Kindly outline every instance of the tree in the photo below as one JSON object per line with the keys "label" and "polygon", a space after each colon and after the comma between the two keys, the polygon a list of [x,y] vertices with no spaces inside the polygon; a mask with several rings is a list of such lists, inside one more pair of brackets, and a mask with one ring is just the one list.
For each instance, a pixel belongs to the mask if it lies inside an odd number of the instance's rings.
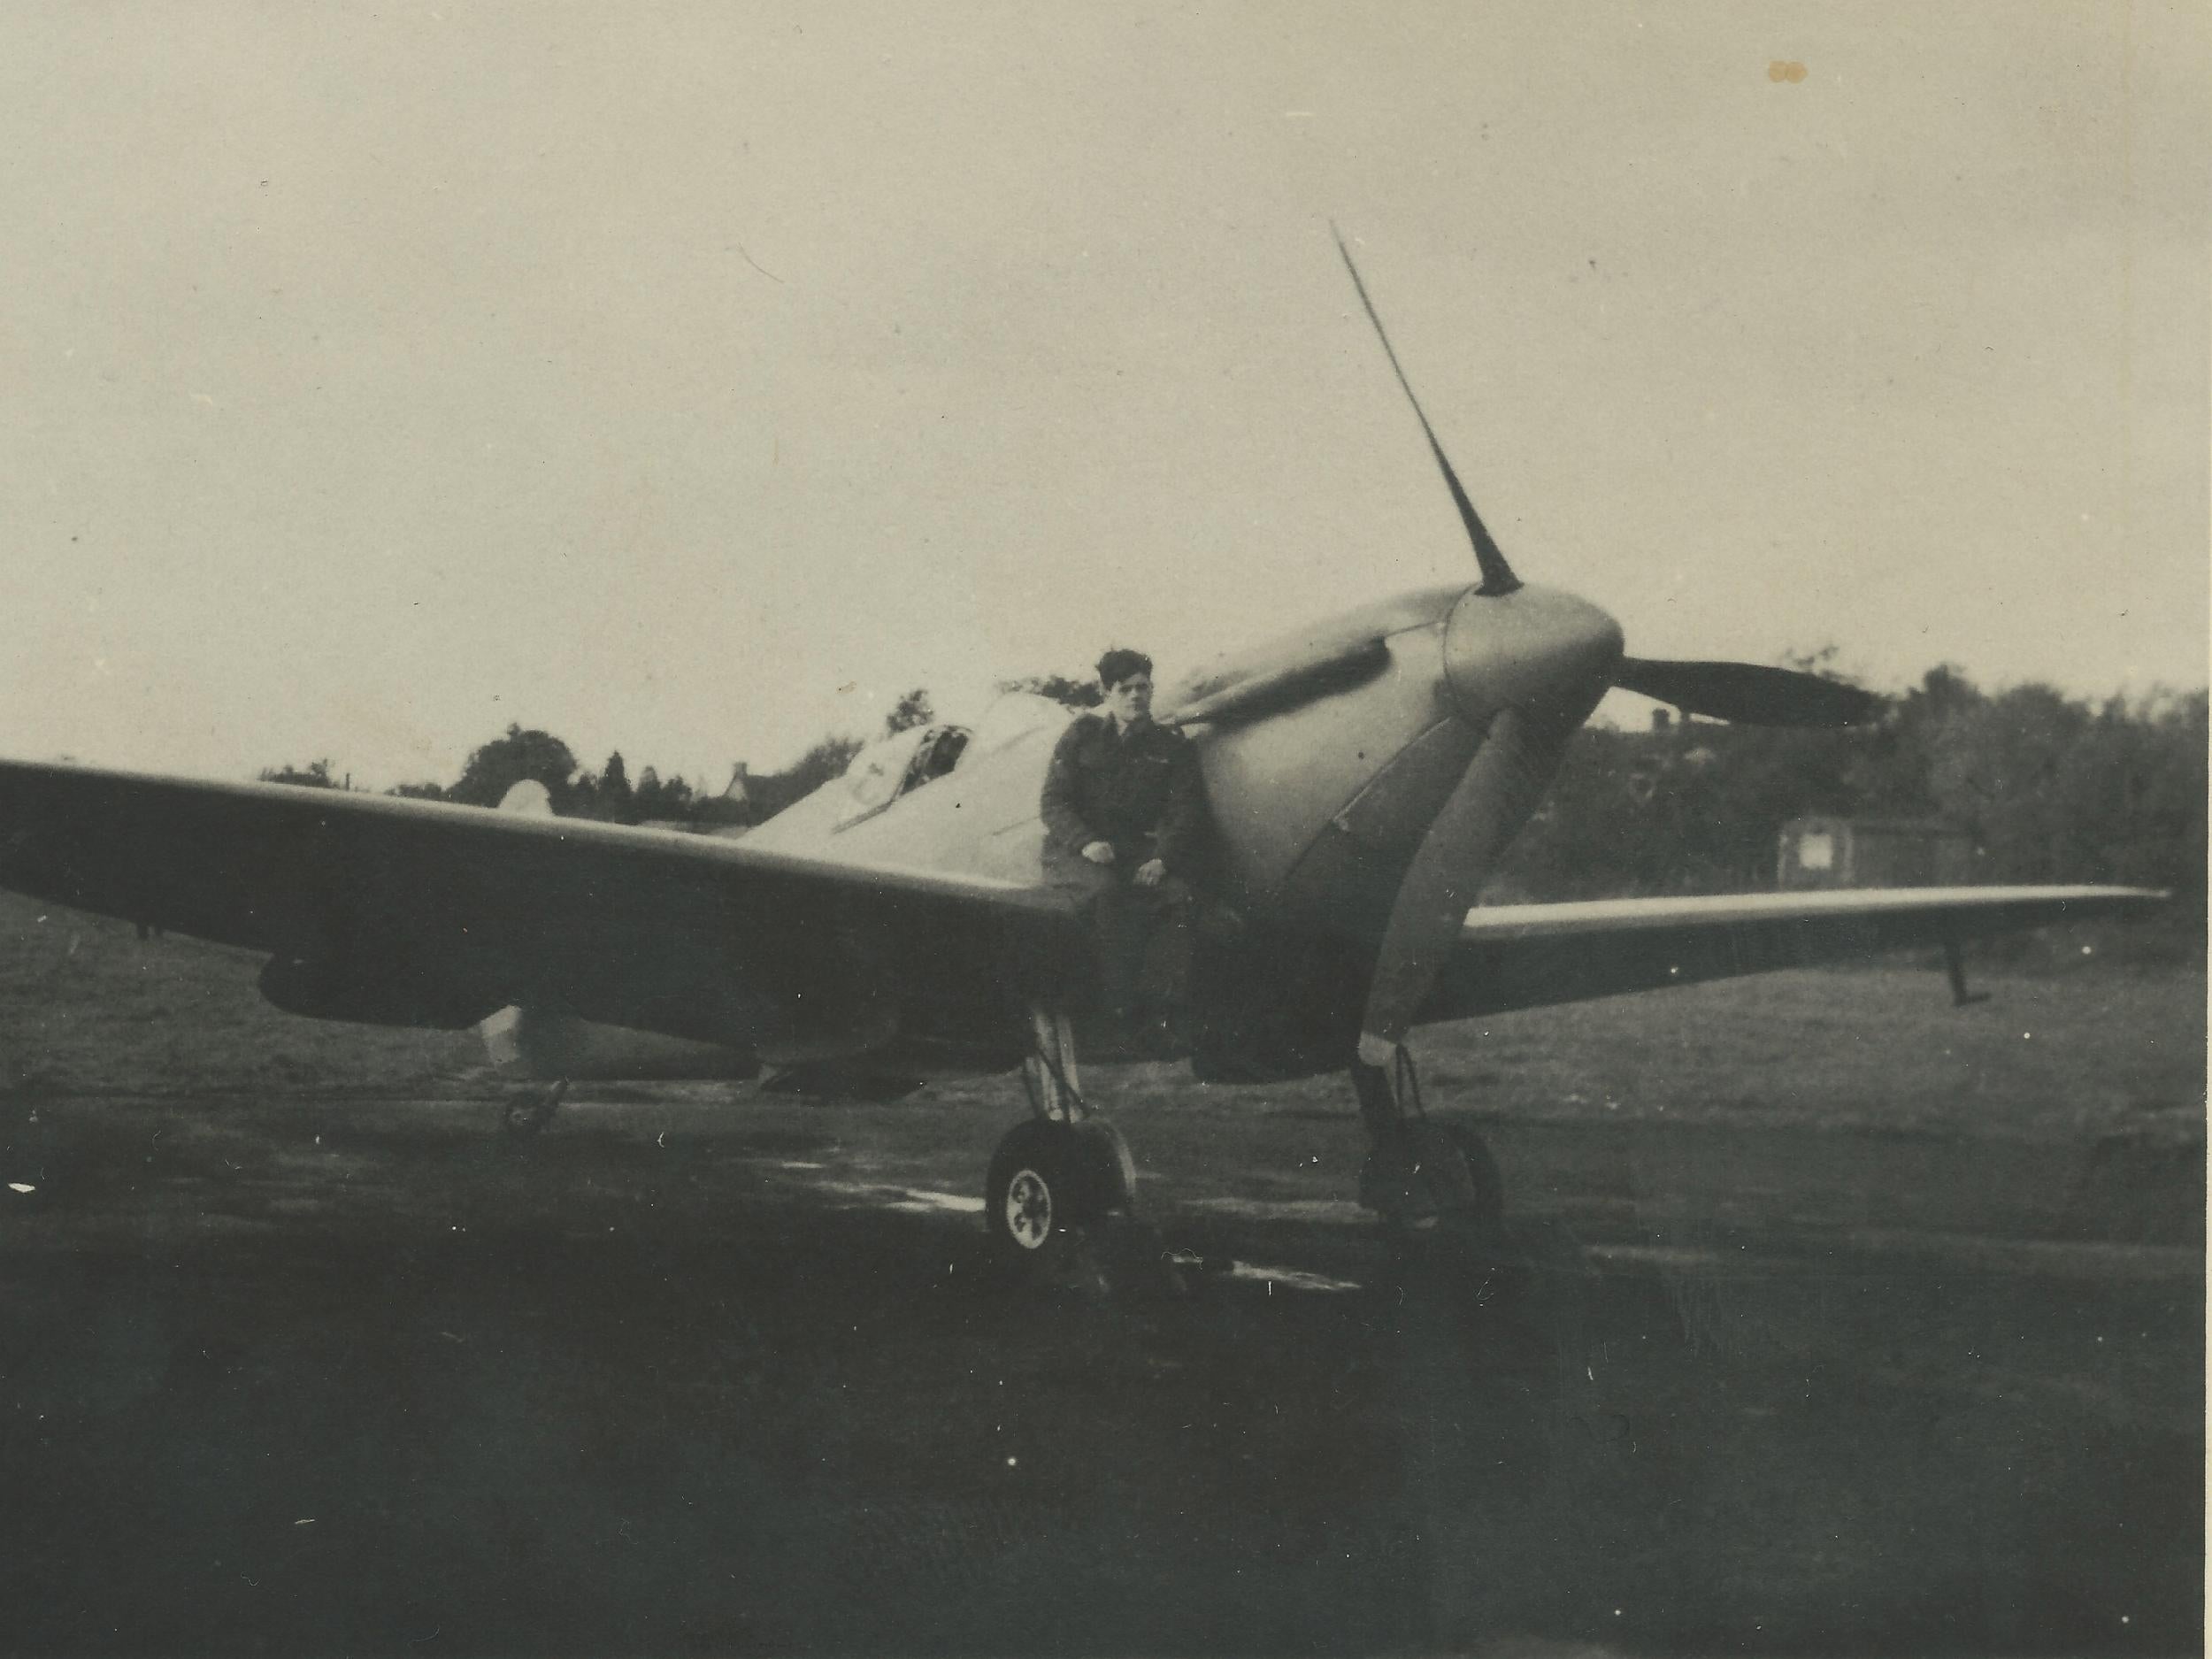
{"label": "tree", "polygon": [[566,803],[570,782],[579,766],[566,743],[541,730],[526,730],[511,722],[505,733],[474,750],[459,778],[446,798],[466,804],[495,807],[515,783],[532,779],[546,786],[557,809]]}
{"label": "tree", "polygon": [[770,818],[843,773],[864,745],[859,740],[846,736],[828,736],[818,741],[797,762],[783,772],[751,777],[748,784],[757,821]]}
{"label": "tree", "polygon": [[2201,929],[2207,915],[2208,741],[2212,738],[2206,691],[2182,695],[2155,694],[2146,710],[2136,715],[2135,743],[2125,786],[2127,830],[2114,868],[2117,879],[2168,888],[2176,895],[2176,919]]}
{"label": "tree", "polygon": [[611,807],[627,808],[632,797],[632,789],[627,775],[626,763],[620,752],[617,750],[611,753],[597,780],[597,792],[601,802]]}
{"label": "tree", "polygon": [[570,815],[619,823],[634,823],[639,819],[624,760],[619,751],[613,751],[601,773],[580,772],[572,783],[565,810]]}
{"label": "tree", "polygon": [[278,768],[265,769],[258,774],[259,781],[310,787],[334,788],[340,786],[331,774],[332,763],[326,758],[315,760],[303,769],[287,764]]}
{"label": "tree", "polygon": [[1959,668],[1941,664],[1925,673],[1920,685],[1891,702],[1891,714],[1869,737],[1854,761],[1850,781],[1862,811],[1886,816],[1920,818],[1939,816],[1941,810],[1930,790],[1934,753],[1945,725],[1986,700]]}
{"label": "tree", "polygon": [[1971,833],[1992,879],[2016,882],[2044,882],[2084,877],[2079,838],[2075,833],[2062,779],[2080,762],[2070,752],[2090,734],[2091,710],[2047,686],[2031,683],[1977,702],[1942,723],[1932,749],[1928,788],[1940,812]]}
{"label": "tree", "polygon": [[997,681],[997,690],[1002,694],[1020,693],[1043,696],[1072,708],[1084,709],[1097,707],[1102,700],[1102,692],[1094,678],[1075,678],[1052,672]]}
{"label": "tree", "polygon": [[930,695],[926,688],[917,687],[901,696],[886,720],[886,736],[894,735],[909,729],[931,724],[936,718]]}

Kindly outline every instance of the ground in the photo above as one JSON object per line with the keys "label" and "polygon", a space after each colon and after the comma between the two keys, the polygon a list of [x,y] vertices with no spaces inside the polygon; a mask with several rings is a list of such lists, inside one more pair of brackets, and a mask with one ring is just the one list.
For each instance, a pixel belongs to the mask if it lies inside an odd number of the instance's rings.
{"label": "ground", "polygon": [[[792,1102],[714,1085],[585,1089],[525,1155],[495,1144],[496,1096],[468,1039],[297,1022],[259,1004],[246,957],[0,900],[0,1644],[8,1651],[1191,1653],[1713,1650],[2179,1651],[2201,1642],[2204,976],[2106,966],[1990,979],[1991,1003],[1954,1011],[1939,972],[1911,965],[1787,975],[1476,1022],[1422,1035],[1431,1107],[1482,1129],[1514,1204],[1511,1257],[1491,1264],[1390,1251],[1351,1205],[1359,1133],[1340,1083],[1210,1090],[1164,1067],[1096,1073],[1138,1155],[1149,1224],[1095,1240],[1051,1286],[1011,1290],[987,1273],[977,1197],[989,1148],[1018,1111],[1010,1079],[939,1086],[894,1105]],[[1207,1258],[1179,1297],[1157,1287],[1158,1241]]]}

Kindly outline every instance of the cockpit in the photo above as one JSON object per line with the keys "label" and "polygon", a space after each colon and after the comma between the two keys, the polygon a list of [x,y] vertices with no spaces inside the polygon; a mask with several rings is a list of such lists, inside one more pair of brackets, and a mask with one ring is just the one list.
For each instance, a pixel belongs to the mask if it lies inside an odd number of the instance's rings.
{"label": "cockpit", "polygon": [[933,724],[897,733],[864,749],[849,765],[841,782],[847,806],[834,827],[841,830],[877,815],[908,793],[954,771],[973,735],[968,727]]}
{"label": "cockpit", "polygon": [[1024,693],[1003,695],[987,710],[975,728],[945,723],[913,727],[881,740],[858,753],[841,779],[826,788],[840,792],[841,809],[832,831],[841,831],[877,816],[906,795],[954,772],[964,759],[1003,749],[1039,733],[1058,733],[1075,711],[1048,698]]}

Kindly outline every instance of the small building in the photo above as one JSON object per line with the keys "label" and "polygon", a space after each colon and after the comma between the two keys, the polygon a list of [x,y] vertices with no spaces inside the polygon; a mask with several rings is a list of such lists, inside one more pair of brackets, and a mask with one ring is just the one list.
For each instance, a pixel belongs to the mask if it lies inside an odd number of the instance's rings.
{"label": "small building", "polygon": [[1975,880],[1975,849],[1970,836],[1962,828],[1936,820],[1856,818],[1836,816],[1813,816],[1792,819],[1782,827],[1778,839],[1778,887],[1785,890],[1966,885]]}
{"label": "small building", "polygon": [[695,803],[691,816],[696,825],[719,830],[749,826],[753,817],[748,764],[741,761],[735,764],[729,782],[719,795],[703,797]]}

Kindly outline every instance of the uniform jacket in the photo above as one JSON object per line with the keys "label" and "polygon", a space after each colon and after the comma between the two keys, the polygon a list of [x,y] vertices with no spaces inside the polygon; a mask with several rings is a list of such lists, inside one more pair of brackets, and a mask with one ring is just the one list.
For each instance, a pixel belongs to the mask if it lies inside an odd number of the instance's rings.
{"label": "uniform jacket", "polygon": [[1080,715],[1064,733],[1053,754],[1042,791],[1041,813],[1048,833],[1048,854],[1062,860],[1079,858],[1082,847],[1101,840],[1115,847],[1116,869],[1126,875],[1150,856],[1159,856],[1171,874],[1190,879],[1203,855],[1204,812],[1202,780],[1194,748],[1179,730],[1148,721],[1122,734],[1108,715]]}

